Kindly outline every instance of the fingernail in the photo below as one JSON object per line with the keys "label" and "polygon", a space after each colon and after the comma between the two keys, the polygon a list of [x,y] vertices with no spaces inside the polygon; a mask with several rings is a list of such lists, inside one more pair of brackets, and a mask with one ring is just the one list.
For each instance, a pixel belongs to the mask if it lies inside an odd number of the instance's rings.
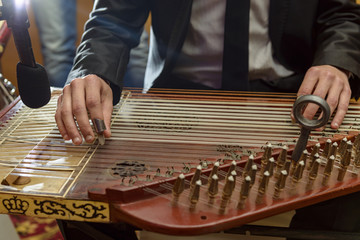
{"label": "fingernail", "polygon": [[86,142],[92,142],[94,139],[92,135],[87,135],[85,139],[86,139]]}
{"label": "fingernail", "polygon": [[66,140],[70,140],[69,136],[67,134],[63,136],[63,139]]}
{"label": "fingernail", "polygon": [[80,144],[81,142],[80,138],[79,137],[75,137],[73,140],[73,143],[76,144]]}
{"label": "fingernail", "polygon": [[339,126],[339,124],[335,122],[334,125],[337,129]]}

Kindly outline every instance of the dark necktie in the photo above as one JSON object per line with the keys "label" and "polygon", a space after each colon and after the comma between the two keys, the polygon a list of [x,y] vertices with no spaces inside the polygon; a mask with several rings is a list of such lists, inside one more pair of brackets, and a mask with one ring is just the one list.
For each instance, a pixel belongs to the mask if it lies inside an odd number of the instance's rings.
{"label": "dark necktie", "polygon": [[250,0],[227,0],[226,5],[225,19],[224,40],[223,62],[222,83],[222,89],[227,90],[248,90],[249,85],[248,80],[248,49],[249,27],[249,20]]}

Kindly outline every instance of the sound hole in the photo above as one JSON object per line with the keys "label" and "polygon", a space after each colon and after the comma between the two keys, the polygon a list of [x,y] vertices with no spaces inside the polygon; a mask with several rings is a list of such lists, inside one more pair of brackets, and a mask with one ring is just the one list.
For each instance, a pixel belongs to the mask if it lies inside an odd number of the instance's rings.
{"label": "sound hole", "polygon": [[144,163],[142,163],[135,161],[122,161],[124,162],[120,162],[116,163],[115,167],[111,168],[111,170],[110,172],[112,176],[117,177],[121,177],[121,178],[125,177],[129,177],[136,176],[143,173],[143,172],[147,170],[147,169]]}

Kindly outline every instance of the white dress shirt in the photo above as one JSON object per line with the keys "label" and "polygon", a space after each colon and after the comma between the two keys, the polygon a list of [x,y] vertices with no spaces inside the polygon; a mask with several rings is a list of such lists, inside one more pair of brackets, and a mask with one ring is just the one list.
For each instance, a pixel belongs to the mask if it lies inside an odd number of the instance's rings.
{"label": "white dress shirt", "polygon": [[[173,73],[182,78],[188,79],[216,89],[221,87],[223,51],[224,31],[226,0],[193,0],[192,12],[188,32],[181,52]],[[277,62],[273,55],[272,45],[269,37],[268,30],[269,6],[271,0],[251,0],[250,8],[249,33],[249,80],[256,79],[273,80],[282,77],[290,76],[293,73]]]}

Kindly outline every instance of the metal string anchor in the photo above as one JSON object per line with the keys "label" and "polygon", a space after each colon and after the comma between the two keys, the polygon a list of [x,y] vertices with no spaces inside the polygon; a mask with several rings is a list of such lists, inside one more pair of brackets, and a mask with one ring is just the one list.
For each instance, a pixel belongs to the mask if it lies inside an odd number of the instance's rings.
{"label": "metal string anchor", "polygon": [[98,140],[100,144],[100,145],[104,145],[105,143],[105,138],[103,134],[103,133],[106,129],[106,127],[104,121],[105,120],[99,119],[92,119],[95,130],[98,135]]}
{"label": "metal string anchor", "polygon": [[[293,109],[294,116],[297,122],[301,125],[301,129],[300,136],[297,142],[294,150],[292,154],[292,159],[296,162],[298,161],[302,153],[306,148],[308,140],[311,130],[324,126],[328,121],[330,117],[330,108],[326,101],[322,98],[318,96],[312,95],[305,95],[301,96],[294,102]],[[321,108],[322,112],[322,117],[319,119],[308,119],[304,117],[302,113],[303,109],[308,103],[313,103],[317,105]]]}

